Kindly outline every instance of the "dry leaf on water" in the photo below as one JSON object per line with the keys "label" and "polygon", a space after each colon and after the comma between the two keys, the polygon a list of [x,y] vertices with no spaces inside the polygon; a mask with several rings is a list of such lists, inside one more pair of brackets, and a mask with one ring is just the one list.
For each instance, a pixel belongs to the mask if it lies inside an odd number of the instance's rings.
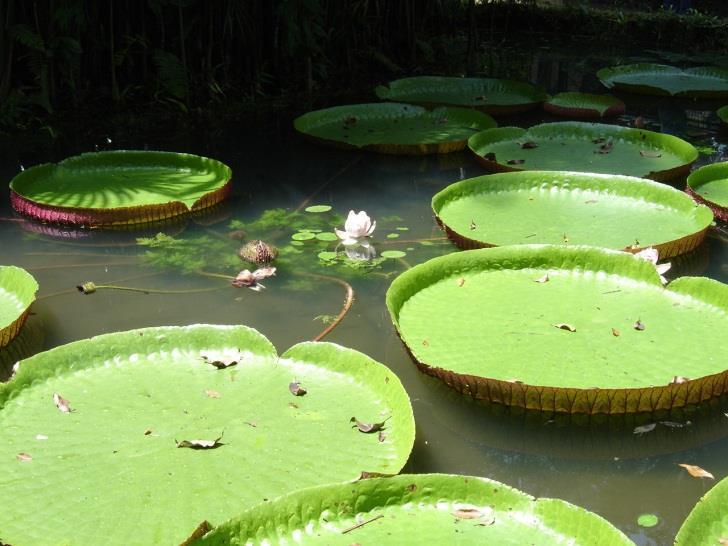
{"label": "dry leaf on water", "polygon": [[53,393],[53,400],[57,408],[62,412],[66,413],[70,413],[73,411],[70,407],[70,402],[57,393]]}
{"label": "dry leaf on water", "polygon": [[178,448],[203,449],[212,449],[218,447],[222,445],[220,441],[223,437],[222,433],[219,437],[213,440],[204,440],[200,439],[190,440],[183,440],[178,442],[175,438],[175,442]]}
{"label": "dry leaf on water", "polygon": [[356,417],[352,417],[349,421],[355,423],[355,427],[362,433],[371,433],[379,431],[383,429],[384,425],[389,418],[385,419],[384,421],[380,422],[367,423],[359,421]]}
{"label": "dry leaf on water", "polygon": [[553,325],[554,327],[571,332],[576,332],[576,328],[573,326],[569,324],[565,323],[558,323]]}
{"label": "dry leaf on water", "polygon": [[656,428],[657,424],[655,423],[649,423],[649,424],[638,426],[634,428],[633,433],[636,434],[643,434],[649,432],[650,432]]}
{"label": "dry leaf on water", "polygon": [[295,381],[290,383],[289,384],[289,391],[295,396],[304,396],[307,392],[307,390],[301,386],[299,382]]}
{"label": "dry leaf on water", "polygon": [[207,363],[219,369],[223,369],[235,365],[239,363],[243,356],[238,350],[227,350],[225,351],[210,351],[200,352],[200,357]]}
{"label": "dry leaf on water", "polygon": [[677,465],[684,468],[685,468],[690,475],[696,478],[704,478],[715,479],[713,475],[709,472],[698,466],[694,465],[686,464],[682,463]]}

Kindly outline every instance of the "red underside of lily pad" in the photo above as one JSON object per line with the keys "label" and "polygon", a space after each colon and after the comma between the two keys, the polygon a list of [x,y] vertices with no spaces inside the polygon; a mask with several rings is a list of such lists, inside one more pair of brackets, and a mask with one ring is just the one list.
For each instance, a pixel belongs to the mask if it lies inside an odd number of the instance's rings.
{"label": "red underside of lily pad", "polygon": [[709,201],[705,199],[688,186],[685,191],[689,195],[698,203],[708,206],[712,210],[714,215],[716,219],[724,223],[728,223],[728,208],[719,205],[713,202]]}

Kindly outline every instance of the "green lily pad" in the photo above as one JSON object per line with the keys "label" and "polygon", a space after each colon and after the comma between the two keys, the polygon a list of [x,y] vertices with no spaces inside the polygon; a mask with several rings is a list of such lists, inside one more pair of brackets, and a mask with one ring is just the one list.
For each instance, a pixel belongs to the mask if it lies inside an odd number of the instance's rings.
{"label": "green lily pad", "polygon": [[699,207],[684,193],[661,183],[632,177],[556,171],[525,171],[482,176],[453,183],[433,197],[432,206],[436,219],[452,240],[462,248],[478,248],[516,244],[540,243],[559,244],[583,244],[635,252],[650,246],[657,249],[662,259],[689,252],[701,244],[713,220],[713,215],[707,207]]}
{"label": "green lily pad", "polygon": [[683,277],[663,287],[654,266],[646,260],[626,253],[590,247],[560,247],[545,245],[519,245],[459,252],[430,260],[399,275],[387,292],[387,306],[399,334],[420,368],[472,398],[532,409],[571,413],[627,413],[670,409],[696,403],[722,395],[728,388],[728,346],[717,333],[728,329],[728,286],[707,278]]}
{"label": "green lily pad", "polygon": [[312,232],[306,231],[300,231],[291,235],[291,239],[295,241],[305,241],[310,240],[316,238],[316,234]]}
{"label": "green lily pad", "polygon": [[322,232],[316,234],[316,239],[327,242],[335,241],[339,239],[337,235],[335,233],[329,232]]}
{"label": "green lily pad", "polygon": [[654,514],[641,514],[637,520],[638,525],[642,527],[648,528],[656,526],[659,522],[659,517]]}
{"label": "green lily pad", "polygon": [[[278,357],[272,344],[259,332],[243,326],[196,325],[185,327],[159,327],[109,334],[65,345],[22,361],[14,380],[0,386],[0,489],[13,492],[13,500],[0,513],[2,541],[11,544],[51,544],[98,545],[101,536],[104,544],[179,544],[203,519],[216,524],[257,503],[303,487],[356,479],[362,472],[397,473],[407,460],[415,436],[411,405],[399,380],[391,371],[361,353],[329,343],[300,343]],[[351,417],[368,422],[383,422],[385,440],[352,428]]]}
{"label": "green lily pad", "polygon": [[576,122],[558,122],[533,126],[528,130],[515,127],[508,127],[486,130],[469,138],[468,145],[478,161],[491,171],[542,170],[557,170],[617,174],[649,178],[664,181],[687,175],[691,164],[698,158],[698,152],[691,144],[675,136],[650,131],[603,124]]}
{"label": "green lily pad", "polygon": [[214,529],[193,545],[270,544],[385,545],[414,544],[525,544],[553,545],[562,544],[596,544],[627,545],[634,544],[624,534],[598,515],[559,499],[536,498],[496,481],[479,477],[438,474],[425,474],[368,479],[349,484],[334,484],[306,489],[257,506]]}
{"label": "green lily pad", "polygon": [[728,124],[728,105],[727,105],[718,109],[716,113],[720,120],[721,119],[724,123]]}
{"label": "green lily pad", "polygon": [[396,233],[390,233],[385,236],[389,239],[395,239],[400,237],[400,234]]}
{"label": "green lily pad", "polygon": [[391,258],[389,259],[400,258],[406,256],[406,252],[402,251],[394,250],[388,250],[380,253],[380,256],[384,258]]}
{"label": "green lily pad", "polygon": [[42,164],[23,171],[10,182],[11,204],[16,211],[42,221],[91,227],[108,227],[152,222],[206,209],[222,201],[231,191],[231,169],[219,161],[190,154],[149,151],[109,151],[83,154],[69,158],[57,164]]}
{"label": "green lily pad", "polygon": [[562,92],[548,99],[544,104],[544,109],[549,112],[556,115],[568,117],[587,118],[596,118],[616,116],[624,113],[626,108],[624,102],[610,95],[603,95],[575,92]]}
{"label": "green lily pad", "polygon": [[417,155],[453,152],[464,149],[468,138],[477,132],[498,125],[489,115],[469,109],[459,108],[437,108],[431,112],[420,106],[392,103],[376,103],[339,106],[311,112],[296,118],[294,125],[296,130],[318,142],[338,147],[359,148],[381,153]]}
{"label": "green lily pad", "polygon": [[670,65],[646,63],[639,63],[605,68],[598,71],[597,76],[605,87],[643,94],[715,98],[728,97],[728,69],[713,67],[697,67],[682,69]]}
{"label": "green lily pad", "polygon": [[714,213],[716,218],[723,222],[728,222],[728,162],[722,162],[704,166],[691,173],[687,180],[687,192],[699,203],[705,204],[711,208]]}
{"label": "green lily pad", "polygon": [[548,97],[544,91],[529,83],[509,80],[488,78],[470,78],[427,76],[419,76],[400,79],[389,82],[388,86],[378,86],[374,91],[380,99],[426,105],[443,105],[475,107],[487,112],[500,114],[526,111],[537,107]]}
{"label": "green lily pad", "polygon": [[325,261],[329,261],[333,260],[337,258],[337,252],[329,251],[322,251],[317,254],[318,258]]}
{"label": "green lily pad", "polygon": [[321,213],[330,211],[333,207],[329,205],[311,205],[313,206],[309,206],[304,209],[306,212],[315,213]]}
{"label": "green lily pad", "polygon": [[30,311],[30,306],[35,299],[35,295],[38,289],[38,284],[31,274],[23,269],[13,266],[0,266],[0,347],[6,346],[20,331]]}
{"label": "green lily pad", "polygon": [[721,539],[728,539],[728,513],[725,509],[728,498],[728,478],[725,478],[709,490],[698,502],[688,515],[677,533],[674,544],[676,546],[711,545],[721,545]]}

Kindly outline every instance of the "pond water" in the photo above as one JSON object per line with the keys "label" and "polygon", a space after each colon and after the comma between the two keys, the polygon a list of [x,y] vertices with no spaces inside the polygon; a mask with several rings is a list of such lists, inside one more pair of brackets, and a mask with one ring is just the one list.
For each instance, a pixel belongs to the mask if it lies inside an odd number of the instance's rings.
{"label": "pond water", "polygon": [[[219,159],[233,168],[235,191],[232,201],[204,216],[161,227],[161,232],[192,243],[172,256],[157,250],[157,266],[144,253],[156,251],[134,243],[137,236],[154,236],[160,227],[138,232],[84,232],[52,228],[18,218],[10,209],[6,191],[0,203],[0,263],[26,267],[40,283],[39,297],[24,332],[0,361],[5,378],[10,365],[18,358],[71,341],[103,333],[148,326],[205,323],[250,325],[268,336],[281,352],[295,343],[315,337],[342,308],[346,291],[333,277],[349,282],[357,296],[345,319],[324,339],[360,350],[395,370],[413,400],[418,437],[405,471],[469,474],[494,478],[534,495],[562,498],[604,516],[639,544],[669,544],[691,507],[715,482],[691,478],[677,463],[697,464],[713,473],[718,481],[728,474],[728,400],[659,417],[665,422],[646,434],[633,434],[634,427],[656,421],[654,416],[570,418],[481,405],[465,399],[416,369],[395,333],[384,304],[385,293],[394,276],[413,264],[456,250],[436,225],[430,207],[431,196],[455,180],[483,174],[482,168],[464,152],[437,157],[392,157],[320,148],[293,134],[291,112],[161,133],[117,134],[112,127],[61,135],[53,141],[3,141],[0,180],[9,181],[22,165],[27,166],[95,149],[143,148],[190,152]],[[705,148],[698,165],[728,158],[728,133],[713,113],[720,104],[620,95],[627,102],[629,116],[615,121],[627,125],[639,114],[651,129],[672,133]],[[336,241],[301,240],[291,247],[291,237],[301,226],[328,231],[341,225],[348,210],[365,210],[378,224],[372,243],[380,257],[383,251],[401,251],[405,255],[381,260],[373,267],[321,262],[317,254],[335,250]],[[193,270],[229,275],[237,273],[235,252],[241,243],[229,236],[236,228],[287,250],[275,277],[263,281],[268,288],[261,292],[231,287],[227,280],[196,274]],[[671,275],[703,275],[728,283],[728,232],[714,229],[701,249],[675,260]],[[524,70],[550,90],[599,91],[590,65],[577,79],[564,61],[534,56]],[[80,294],[75,286],[85,282],[171,292],[153,293],[102,288],[90,295]],[[498,120],[500,125],[528,126],[557,119],[539,113]],[[332,205],[330,212],[287,215],[272,208],[289,212],[314,204]],[[637,525],[639,514],[657,514],[660,523],[648,529]]]}

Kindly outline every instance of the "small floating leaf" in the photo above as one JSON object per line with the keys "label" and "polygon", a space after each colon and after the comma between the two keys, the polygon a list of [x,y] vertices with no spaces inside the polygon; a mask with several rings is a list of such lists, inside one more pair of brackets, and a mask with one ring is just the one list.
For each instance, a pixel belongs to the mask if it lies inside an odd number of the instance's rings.
{"label": "small floating leaf", "polygon": [[656,428],[657,424],[655,423],[649,423],[649,424],[638,426],[634,428],[633,433],[636,434],[642,434],[653,431]]}
{"label": "small floating leaf", "polygon": [[525,159],[512,159],[505,162],[509,165],[520,165],[524,163],[525,163]]}
{"label": "small floating leaf", "polygon": [[70,413],[73,411],[70,407],[70,402],[57,393],[53,393],[53,400],[57,408],[62,412],[66,413]]}
{"label": "small floating leaf", "polygon": [[698,466],[694,465],[686,464],[682,463],[677,465],[684,468],[685,468],[690,475],[696,478],[705,478],[714,479],[714,476],[709,472]]}
{"label": "small floating leaf", "polygon": [[220,436],[213,440],[203,440],[199,439],[191,440],[184,440],[180,441],[174,440],[178,448],[203,449],[212,449],[217,447],[221,445],[220,441],[224,435],[220,435]]}
{"label": "small floating leaf", "polygon": [[406,252],[402,251],[392,250],[387,250],[389,251],[385,251],[381,252],[380,256],[384,258],[400,258],[405,256]]}
{"label": "small floating leaf", "polygon": [[389,233],[388,235],[387,233],[387,238],[390,239],[394,239],[399,238],[400,235],[397,233]]}
{"label": "small floating leaf", "polygon": [[643,514],[638,517],[637,522],[641,527],[649,528],[655,526],[659,521],[658,515],[650,514]]}
{"label": "small floating leaf", "polygon": [[289,391],[295,396],[304,396],[307,392],[307,390],[301,386],[299,382],[295,381],[289,384]]}
{"label": "small floating leaf", "polygon": [[94,282],[90,281],[86,281],[88,282],[82,283],[83,284],[77,286],[77,289],[82,293],[86,295],[96,292],[97,288]]}
{"label": "small floating leaf", "polygon": [[648,158],[657,158],[662,157],[662,153],[658,151],[652,150],[640,150],[640,156]]}
{"label": "small floating leaf", "polygon": [[317,235],[309,231],[300,231],[294,234],[290,237],[295,241],[304,241],[314,239]]}
{"label": "small floating leaf", "polygon": [[306,212],[313,213],[321,213],[330,211],[333,207],[329,205],[312,205],[310,206],[309,206],[304,209]]}
{"label": "small floating leaf", "polygon": [[565,323],[558,323],[553,325],[554,327],[571,332],[576,332],[576,328],[573,326],[569,324]]}
{"label": "small floating leaf", "polygon": [[22,462],[27,462],[32,460],[32,458],[29,454],[24,452],[21,452],[16,455],[17,460],[21,461]]}
{"label": "small floating leaf", "polygon": [[315,238],[318,240],[327,242],[339,240],[335,233],[329,232],[316,233]]}
{"label": "small floating leaf", "polygon": [[337,252],[327,251],[322,251],[317,254],[317,257],[321,260],[326,261],[330,261],[335,260],[337,256]]}
{"label": "small floating leaf", "polygon": [[645,326],[641,321],[639,318],[634,324],[633,327],[636,330],[640,331],[644,331],[645,330]]}
{"label": "small floating leaf", "polygon": [[349,421],[355,423],[355,427],[362,433],[371,433],[376,432],[382,430],[387,419],[381,422],[365,423],[360,421],[353,416]]}

